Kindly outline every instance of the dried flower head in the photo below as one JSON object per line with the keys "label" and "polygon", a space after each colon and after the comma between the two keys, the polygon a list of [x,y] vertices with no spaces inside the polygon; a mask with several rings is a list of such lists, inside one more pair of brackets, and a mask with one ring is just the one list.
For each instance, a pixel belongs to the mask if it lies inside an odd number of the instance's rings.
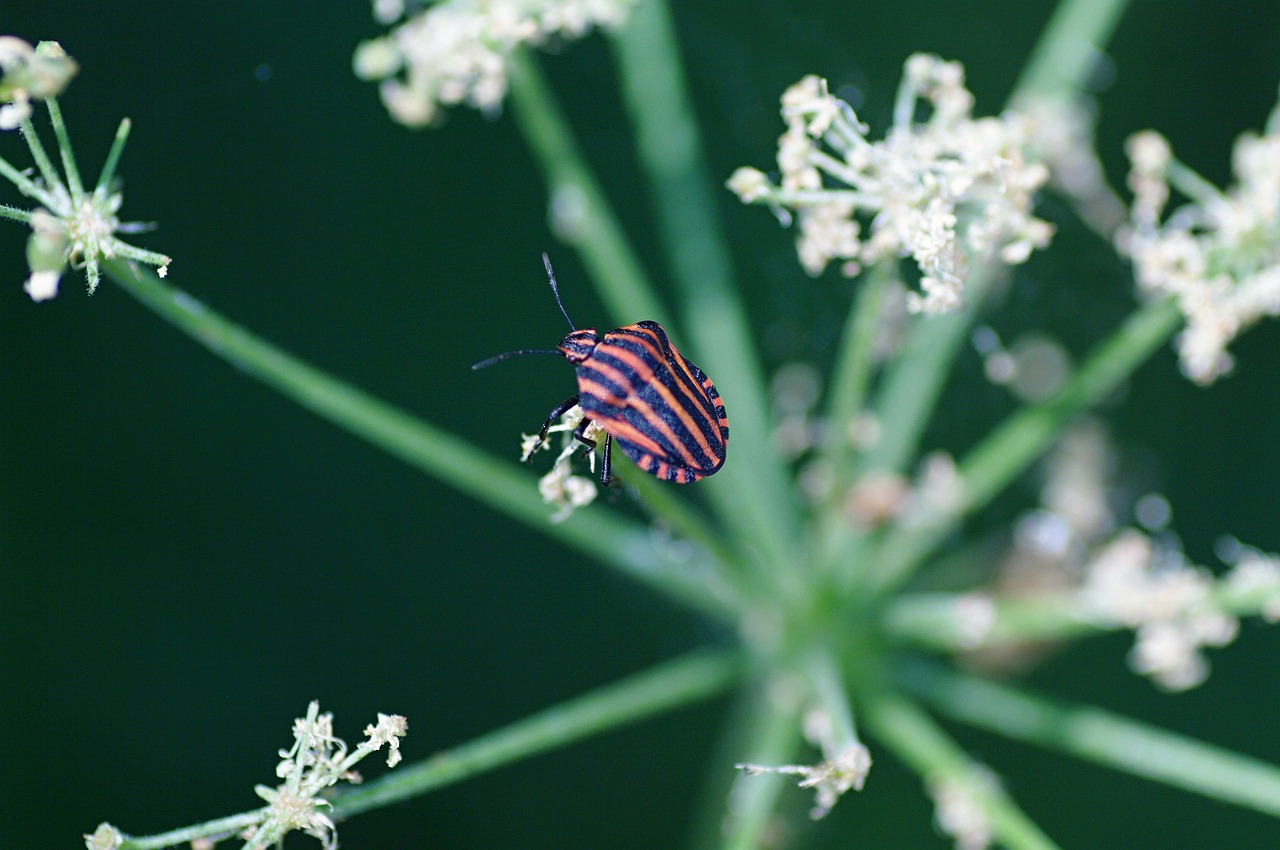
{"label": "dried flower head", "polygon": [[254,791],[269,804],[261,812],[262,820],[246,832],[246,850],[255,850],[279,844],[289,831],[299,830],[319,839],[327,850],[336,848],[336,826],[325,811],[331,804],[320,795],[339,781],[360,781],[353,769],[356,763],[384,746],[389,748],[388,765],[393,766],[400,761],[399,739],[407,733],[407,721],[401,716],[378,714],[378,722],[365,728],[366,739],[350,753],[345,742],[333,734],[332,713],[319,713],[318,702],[312,701],[305,717],[296,719],[293,726],[294,743],[288,750],[281,750],[276,775],[285,781],[274,789],[258,785]]}
{"label": "dried flower head", "polygon": [[[1173,157],[1168,141],[1150,130],[1133,136],[1126,147],[1131,163],[1129,185],[1134,195],[1129,228],[1118,237],[1118,245],[1132,257],[1140,291],[1149,297],[1175,297],[1188,323],[1176,341],[1183,373],[1197,383],[1206,385],[1232,370],[1234,362],[1227,348],[1238,334],[1263,317],[1280,315],[1280,128],[1261,135],[1246,133],[1238,138],[1233,155],[1234,185],[1224,191],[1218,189]],[[1191,200],[1164,216],[1173,189]]]}
{"label": "dried flower head", "polygon": [[[908,59],[894,112],[894,124],[882,141],[872,142],[850,105],[830,94],[825,80],[809,75],[783,93],[781,112],[787,128],[779,140],[777,159],[780,177],[776,185],[757,169],[739,168],[726,184],[746,203],[769,203],[786,222],[794,210],[798,221],[797,249],[804,269],[815,276],[836,260],[847,277],[857,275],[864,266],[888,258],[911,257],[919,270],[921,291],[912,295],[908,307],[915,312],[946,312],[962,306],[965,281],[974,260],[995,257],[1009,265],[1024,262],[1032,250],[1047,245],[1053,227],[1031,215],[1033,195],[1048,179],[1048,169],[1028,156],[1029,122],[1012,112],[998,118],[972,118],[973,96],[965,89],[962,66],[919,53]],[[915,118],[922,103],[929,108],[928,118],[920,123]]]}
{"label": "dried flower head", "polygon": [[[363,80],[379,80],[382,100],[395,121],[411,126],[424,126],[436,120],[442,108],[462,103],[486,111],[495,111],[505,95],[508,56],[523,44],[539,45],[553,38],[570,39],[582,36],[595,26],[615,27],[624,21],[633,0],[445,0],[431,5],[397,25],[389,34],[360,44],[353,59],[354,73]],[[405,12],[403,1],[374,0],[374,13],[379,22],[388,25],[398,22]]]}

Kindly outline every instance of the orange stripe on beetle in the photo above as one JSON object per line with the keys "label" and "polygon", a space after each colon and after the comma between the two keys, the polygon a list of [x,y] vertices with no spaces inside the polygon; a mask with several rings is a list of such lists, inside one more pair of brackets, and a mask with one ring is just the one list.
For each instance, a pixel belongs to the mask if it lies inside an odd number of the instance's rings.
{"label": "orange stripe on beetle", "polygon": [[698,367],[680,354],[657,322],[645,321],[599,334],[595,328],[576,329],[563,306],[548,257],[542,255],[556,301],[572,329],[554,350],[521,350],[500,355],[473,365],[476,370],[506,358],[527,354],[558,354],[575,365],[578,393],[556,407],[539,431],[539,441],[544,441],[554,420],[576,404],[581,406],[585,416],[573,436],[593,449],[596,442],[584,436],[586,427],[594,420],[606,433],[601,481],[607,484],[611,478],[611,446],[612,442],[645,472],[675,483],[690,483],[717,472],[725,462],[729,432],[724,405],[713,383]]}

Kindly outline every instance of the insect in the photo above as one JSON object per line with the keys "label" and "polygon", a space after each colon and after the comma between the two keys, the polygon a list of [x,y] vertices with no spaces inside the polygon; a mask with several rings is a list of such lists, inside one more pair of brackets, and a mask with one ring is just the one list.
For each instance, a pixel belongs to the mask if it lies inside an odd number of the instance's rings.
{"label": "insect", "polygon": [[613,443],[641,469],[663,480],[687,484],[717,472],[724,464],[729,433],[724,404],[711,380],[673,347],[660,323],[644,321],[599,334],[595,328],[576,328],[563,305],[548,256],[542,255],[554,297],[572,330],[554,350],[521,350],[504,353],[473,365],[474,371],[508,358],[530,354],[560,355],[576,366],[577,393],[552,409],[538,434],[538,446],[546,440],[552,423],[577,404],[585,413],[573,436],[594,451],[597,442],[584,434],[592,420],[605,431],[601,480],[606,485],[611,479],[611,451]]}

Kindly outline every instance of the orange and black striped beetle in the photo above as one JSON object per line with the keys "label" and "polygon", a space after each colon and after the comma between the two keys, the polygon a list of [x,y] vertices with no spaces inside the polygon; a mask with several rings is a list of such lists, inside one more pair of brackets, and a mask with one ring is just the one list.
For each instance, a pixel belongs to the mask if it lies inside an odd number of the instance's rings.
{"label": "orange and black striped beetle", "polygon": [[663,328],[655,321],[644,321],[599,334],[595,328],[577,329],[564,308],[548,256],[542,255],[553,294],[572,331],[552,350],[522,350],[504,353],[475,364],[476,371],[506,358],[531,354],[561,355],[575,365],[578,391],[551,411],[539,432],[539,445],[547,439],[549,426],[573,406],[580,405],[585,413],[573,436],[593,450],[597,442],[585,436],[586,427],[594,420],[605,432],[601,481],[607,485],[611,479],[611,447],[613,442],[643,470],[660,479],[686,484],[716,473],[725,462],[729,431],[724,404],[711,380],[672,346]]}

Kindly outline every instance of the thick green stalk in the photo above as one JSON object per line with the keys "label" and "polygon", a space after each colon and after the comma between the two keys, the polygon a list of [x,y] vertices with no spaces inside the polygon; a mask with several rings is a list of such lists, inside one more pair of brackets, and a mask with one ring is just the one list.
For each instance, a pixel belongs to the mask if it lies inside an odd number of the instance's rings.
{"label": "thick green stalk", "polygon": [[982,807],[988,818],[994,835],[1004,845],[1012,850],[1052,850],[1057,847],[1001,790],[978,775],[964,751],[917,705],[901,698],[884,693],[868,700],[863,715],[879,741],[927,782],[943,782],[961,787]]}
{"label": "thick green stalk", "polygon": [[724,600],[711,592],[699,573],[713,568],[704,555],[681,563],[671,562],[655,547],[647,528],[599,505],[588,506],[563,523],[549,523],[551,511],[538,495],[535,477],[510,463],[498,460],[466,442],[321,371],[243,329],[186,294],[160,281],[152,271],[121,260],[106,261],[104,269],[122,288],[212,352],[315,413],[470,496],[600,560],[700,611],[733,620],[734,612]]}
{"label": "thick green stalk", "polygon": [[1181,322],[1181,314],[1172,298],[1143,305],[1082,364],[1056,396],[1045,402],[1022,408],[993,431],[958,464],[963,502],[956,511],[923,524],[910,523],[897,526],[888,534],[873,560],[875,570],[871,577],[873,585],[882,592],[899,586],[957,525],[961,517],[985,506],[988,502],[1049,448],[1072,418],[1100,402],[1170,338]]}
{"label": "thick green stalk", "polygon": [[996,734],[1031,743],[1218,800],[1280,817],[1280,767],[1179,735],[1093,707],[1069,705],[1036,696],[1019,689],[952,672],[934,663],[908,665],[901,676],[906,686],[945,715]]}
{"label": "thick green stalk", "polygon": [[332,815],[339,819],[414,797],[493,769],[656,714],[716,696],[732,686],[744,669],[736,653],[702,651],[677,659],[530,716],[466,744],[387,774],[377,780],[335,795]]}
{"label": "thick green stalk", "polygon": [[717,213],[712,181],[707,168],[670,14],[664,0],[652,0],[638,5],[613,39],[624,99],[630,114],[643,167],[653,189],[653,205],[664,250],[680,292],[682,324],[692,342],[693,357],[713,379],[726,402],[733,438],[726,467],[703,485],[727,522],[731,522],[745,540],[755,541],[769,558],[766,569],[779,578],[796,575],[794,564],[807,556],[797,551],[800,523],[798,503],[786,468],[771,443],[764,378],[745,309],[734,284],[730,258]]}
{"label": "thick green stalk", "polygon": [[671,320],[594,175],[586,161],[553,92],[534,59],[528,52],[520,49],[511,56],[509,79],[512,112],[522,133],[541,168],[547,185],[552,222],[557,234],[577,250],[614,322],[619,326],[643,320],[655,320],[674,332]]}

